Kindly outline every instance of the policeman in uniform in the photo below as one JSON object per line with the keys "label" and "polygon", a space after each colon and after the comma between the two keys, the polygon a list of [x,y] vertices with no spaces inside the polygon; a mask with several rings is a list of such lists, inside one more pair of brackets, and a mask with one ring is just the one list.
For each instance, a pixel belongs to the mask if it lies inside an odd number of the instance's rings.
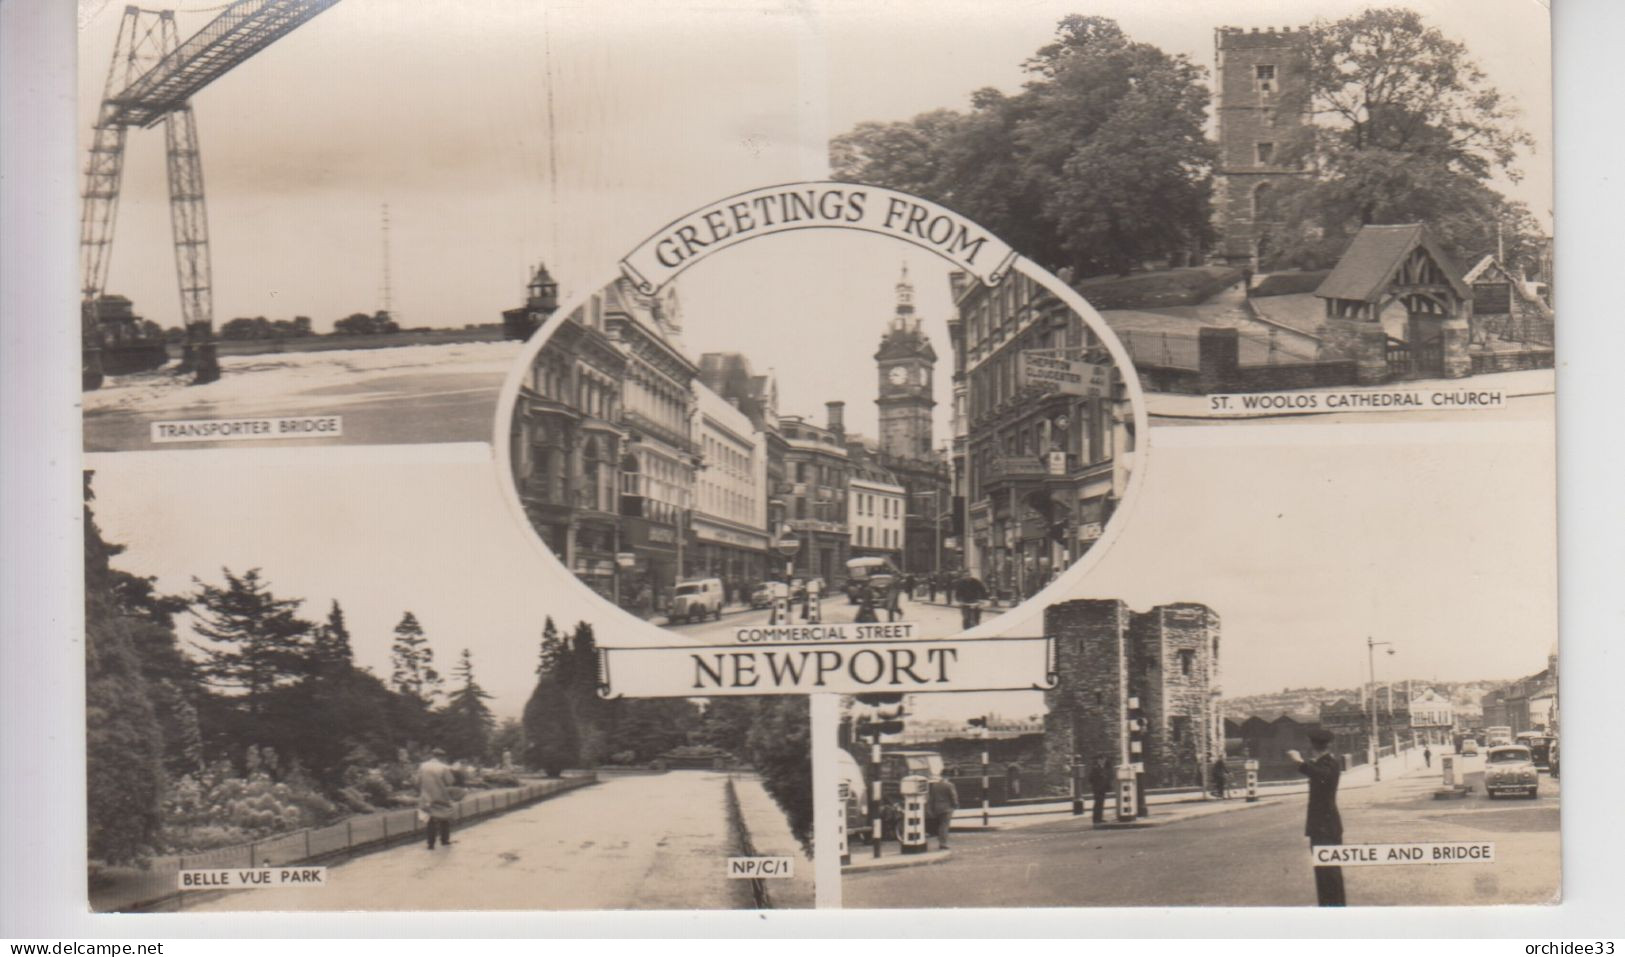
{"label": "policeman in uniform", "polygon": [[[1296,750],[1288,750],[1287,756],[1309,780],[1309,795],[1305,833],[1313,846],[1342,844],[1343,831],[1336,798],[1342,763],[1329,750],[1334,735],[1323,729],[1316,729],[1308,734],[1312,750],[1311,756],[1306,762]],[[1346,906],[1344,883],[1341,868],[1337,866],[1316,866],[1314,871],[1319,906]]]}

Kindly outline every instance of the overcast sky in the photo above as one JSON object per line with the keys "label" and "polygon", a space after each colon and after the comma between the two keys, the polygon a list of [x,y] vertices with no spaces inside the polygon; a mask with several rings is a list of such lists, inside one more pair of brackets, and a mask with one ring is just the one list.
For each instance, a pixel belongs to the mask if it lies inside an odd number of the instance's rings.
{"label": "overcast sky", "polygon": [[[1214,26],[1300,26],[1317,15],[1342,16],[1367,6],[1352,0],[1187,0],[1183,3],[938,0],[928,4],[847,0],[716,0],[535,3],[530,0],[343,0],[202,92],[195,101],[209,203],[217,322],[241,315],[310,315],[322,330],[339,316],[381,305],[380,205],[391,204],[394,309],[408,326],[493,321],[520,297],[528,268],[544,257],[569,291],[583,291],[659,224],[711,200],[759,185],[823,176],[828,136],[863,120],[898,120],[938,107],[964,107],[976,87],[1018,88],[1021,62],[1049,39],[1060,16],[1077,10],[1115,17],[1132,36],[1212,67]],[[1529,175],[1511,191],[1543,218],[1551,206],[1548,12],[1535,0],[1417,2],[1430,20],[1467,44],[1498,85],[1519,100],[1539,152],[1522,163]],[[173,325],[177,308],[160,132],[133,132],[108,290],[130,295],[147,317]],[[123,5],[107,2],[85,27],[81,56],[81,128],[89,134]],[[205,24],[218,0],[180,2],[182,36]],[[895,254],[842,267],[894,276]]]}
{"label": "overcast sky", "polygon": [[[1120,597],[1138,611],[1172,601],[1206,602],[1222,616],[1222,675],[1227,696],[1306,686],[1348,687],[1364,680],[1366,636],[1395,643],[1378,677],[1456,680],[1512,678],[1540,670],[1556,638],[1554,462],[1549,426],[1458,423],[1155,429],[1146,487],[1128,511],[1120,512],[1121,536],[1074,591],[1080,597]],[[260,568],[279,594],[305,598],[317,618],[336,597],[346,610],[359,662],[387,676],[391,630],[405,609],[416,613],[442,662],[468,647],[499,714],[517,715],[531,689],[538,635],[547,614],[563,624],[590,613],[573,578],[549,571],[522,520],[506,509],[492,464],[458,446],[414,449],[252,450],[94,455],[97,518],[108,540],[128,546],[115,565],[157,579],[165,592],[188,592],[192,576],[219,583],[219,567]],[[968,695],[921,695],[921,714],[957,716],[989,707]],[[600,620],[600,640],[670,644],[672,633],[652,628],[634,634]],[[1025,606],[1008,616],[1009,634],[1041,634],[1041,608]],[[1004,696],[990,705],[1011,715],[1035,711],[1038,696]]]}

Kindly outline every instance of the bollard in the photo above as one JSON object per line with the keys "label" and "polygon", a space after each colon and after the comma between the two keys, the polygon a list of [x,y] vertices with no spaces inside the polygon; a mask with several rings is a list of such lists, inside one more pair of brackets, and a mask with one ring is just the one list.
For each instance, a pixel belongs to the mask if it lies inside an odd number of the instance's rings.
{"label": "bollard", "polygon": [[902,817],[898,830],[902,854],[915,854],[925,852],[928,848],[926,829],[926,808],[929,791],[929,782],[927,778],[917,775],[908,775],[901,781]]}
{"label": "bollard", "polygon": [[1136,816],[1138,805],[1137,786],[1137,774],[1133,765],[1125,765],[1117,768],[1117,802],[1116,815],[1118,822],[1132,821]]}
{"label": "bollard", "polygon": [[981,780],[982,802],[982,825],[985,827],[989,826],[990,788],[989,767],[989,752],[984,749],[981,753]]}
{"label": "bollard", "polygon": [[1455,755],[1441,755],[1441,764],[1443,784],[1447,789],[1456,786],[1455,773]]}
{"label": "bollard", "polygon": [[1250,758],[1245,760],[1244,764],[1246,787],[1246,801],[1255,803],[1258,799],[1258,760]]}
{"label": "bollard", "polygon": [[837,831],[837,851],[840,863],[844,866],[851,863],[850,851],[848,842],[847,825],[848,810],[851,799],[850,787],[847,782],[839,782],[838,792],[839,796],[838,806],[839,820]]}
{"label": "bollard", "polygon": [[805,614],[806,622],[814,624],[821,623],[821,595],[809,588]]}
{"label": "bollard", "polygon": [[881,847],[883,834],[882,814],[883,790],[881,775],[881,745],[876,741],[871,747],[872,782],[871,801],[871,840],[874,858],[882,857]]}

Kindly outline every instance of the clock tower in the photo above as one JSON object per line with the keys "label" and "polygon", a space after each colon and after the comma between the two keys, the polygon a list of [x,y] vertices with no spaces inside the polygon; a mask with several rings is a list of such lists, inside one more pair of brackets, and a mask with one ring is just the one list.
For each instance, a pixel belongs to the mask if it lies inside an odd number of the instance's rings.
{"label": "clock tower", "polygon": [[905,262],[896,289],[896,306],[875,356],[878,376],[879,438],[881,452],[893,458],[925,460],[932,456],[932,414],[935,404],[932,377],[937,355],[921,328],[913,303],[914,291]]}

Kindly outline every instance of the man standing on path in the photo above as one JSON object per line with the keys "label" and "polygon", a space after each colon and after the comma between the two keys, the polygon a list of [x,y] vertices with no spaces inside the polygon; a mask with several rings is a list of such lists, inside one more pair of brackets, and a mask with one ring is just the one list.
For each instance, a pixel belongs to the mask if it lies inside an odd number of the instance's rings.
{"label": "man standing on path", "polygon": [[[1328,751],[1334,735],[1323,729],[1315,729],[1308,734],[1312,753],[1308,762],[1295,750],[1288,750],[1287,757],[1297,764],[1300,772],[1310,779],[1305,833],[1312,847],[1342,844],[1343,830],[1337,804],[1337,791],[1341,769],[1340,761]],[[1336,866],[1318,867],[1314,868],[1318,902],[1320,906],[1347,906],[1341,868]]]}
{"label": "man standing on path", "polygon": [[1088,778],[1093,798],[1092,824],[1099,825],[1105,822],[1104,811],[1107,794],[1111,784],[1111,773],[1105,757],[1096,757],[1090,769]]}
{"label": "man standing on path", "polygon": [[455,782],[455,775],[451,768],[442,761],[446,754],[443,748],[434,747],[429,758],[420,765],[417,774],[420,810],[426,815],[427,846],[430,851],[435,848],[437,835],[443,845],[451,844],[450,834],[451,820],[454,810],[452,792]]}
{"label": "man standing on path", "polygon": [[928,786],[927,803],[927,814],[931,829],[938,839],[940,849],[947,849],[949,845],[949,836],[953,815],[959,804],[956,786],[945,776],[940,776],[931,780]]}
{"label": "man standing on path", "polygon": [[1431,768],[1431,760],[1432,754],[1430,746],[1426,745],[1425,744],[1423,754],[1426,768]]}

